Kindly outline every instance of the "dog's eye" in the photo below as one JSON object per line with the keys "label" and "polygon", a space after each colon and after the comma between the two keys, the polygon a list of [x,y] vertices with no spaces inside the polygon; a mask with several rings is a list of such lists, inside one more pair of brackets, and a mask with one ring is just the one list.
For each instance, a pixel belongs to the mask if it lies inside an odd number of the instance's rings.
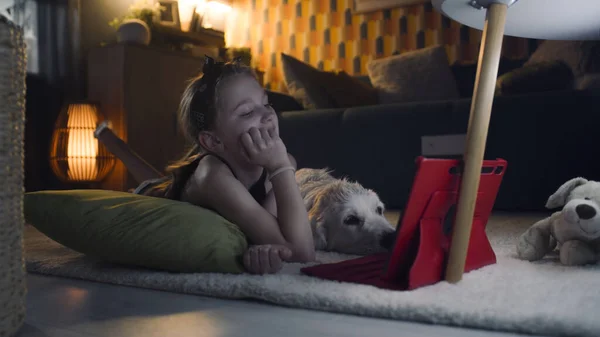
{"label": "dog's eye", "polygon": [[590,198],[589,197],[585,197],[584,200],[590,200]]}
{"label": "dog's eye", "polygon": [[377,214],[382,215],[383,213],[383,209],[380,205],[376,210]]}
{"label": "dog's eye", "polygon": [[349,225],[359,225],[361,221],[360,220],[359,218],[353,215],[348,215],[344,220],[344,224]]}

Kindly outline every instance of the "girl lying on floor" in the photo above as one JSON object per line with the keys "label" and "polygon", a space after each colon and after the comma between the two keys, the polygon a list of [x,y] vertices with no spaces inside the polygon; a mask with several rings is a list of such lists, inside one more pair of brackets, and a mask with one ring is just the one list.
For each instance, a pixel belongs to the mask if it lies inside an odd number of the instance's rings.
{"label": "girl lying on floor", "polygon": [[280,270],[283,262],[309,262],[315,260],[315,250],[307,212],[295,178],[296,163],[279,136],[277,115],[268,101],[267,95],[256,79],[251,69],[243,65],[237,60],[227,63],[217,63],[211,57],[206,57],[202,75],[191,80],[183,94],[179,110],[179,122],[187,138],[195,144],[192,150],[178,162],[168,168],[169,177],[146,182],[139,186],[134,193],[163,197],[183,201],[213,210],[239,226],[251,244],[243,259],[245,267],[252,273],[274,273]]}

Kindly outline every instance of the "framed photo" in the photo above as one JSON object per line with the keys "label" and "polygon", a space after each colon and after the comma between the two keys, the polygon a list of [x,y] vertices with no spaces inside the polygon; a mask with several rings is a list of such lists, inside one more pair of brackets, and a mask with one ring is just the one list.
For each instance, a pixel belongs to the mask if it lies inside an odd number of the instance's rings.
{"label": "framed photo", "polygon": [[160,25],[167,26],[179,29],[181,28],[178,1],[176,0],[158,0],[160,7],[160,15],[158,19],[158,22]]}
{"label": "framed photo", "polygon": [[355,0],[354,13],[359,14],[372,12],[382,10],[395,8],[412,5],[418,4],[422,4],[430,2],[432,0]]}

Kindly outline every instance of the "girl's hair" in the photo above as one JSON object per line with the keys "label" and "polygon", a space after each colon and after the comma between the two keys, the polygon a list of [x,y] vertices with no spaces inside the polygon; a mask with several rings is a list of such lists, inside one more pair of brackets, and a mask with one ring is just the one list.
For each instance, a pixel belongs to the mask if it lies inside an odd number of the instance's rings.
{"label": "girl's hair", "polygon": [[179,199],[182,189],[189,178],[194,172],[198,164],[199,156],[206,151],[201,147],[198,137],[201,132],[214,129],[220,105],[220,88],[223,80],[232,76],[243,74],[257,78],[251,68],[241,63],[241,59],[237,58],[230,62],[216,62],[210,57],[206,56],[201,75],[195,77],[190,80],[182,95],[178,111],[178,123],[185,137],[193,146],[181,159],[173,163],[166,168],[166,173],[170,175],[169,179],[159,185],[152,187],[149,191],[143,193],[155,196],[160,196],[172,199]]}
{"label": "girl's hair", "polygon": [[191,79],[182,96],[180,103],[178,115],[179,117],[179,124],[184,134],[189,141],[197,144],[199,133],[206,130],[212,130],[214,127],[217,113],[220,101],[220,87],[222,80],[235,75],[243,74],[255,76],[251,68],[241,64],[239,58],[234,59],[234,61],[225,63],[216,62],[211,58],[207,56],[205,62],[201,75]]}

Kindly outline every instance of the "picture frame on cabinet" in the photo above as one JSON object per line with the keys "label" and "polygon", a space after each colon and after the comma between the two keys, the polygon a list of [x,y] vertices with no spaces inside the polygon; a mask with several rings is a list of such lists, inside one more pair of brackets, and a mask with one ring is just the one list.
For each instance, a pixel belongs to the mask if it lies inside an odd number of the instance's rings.
{"label": "picture frame on cabinet", "polygon": [[181,29],[178,0],[159,0],[157,1],[160,6],[160,15],[157,20],[159,25],[166,26],[174,28]]}

